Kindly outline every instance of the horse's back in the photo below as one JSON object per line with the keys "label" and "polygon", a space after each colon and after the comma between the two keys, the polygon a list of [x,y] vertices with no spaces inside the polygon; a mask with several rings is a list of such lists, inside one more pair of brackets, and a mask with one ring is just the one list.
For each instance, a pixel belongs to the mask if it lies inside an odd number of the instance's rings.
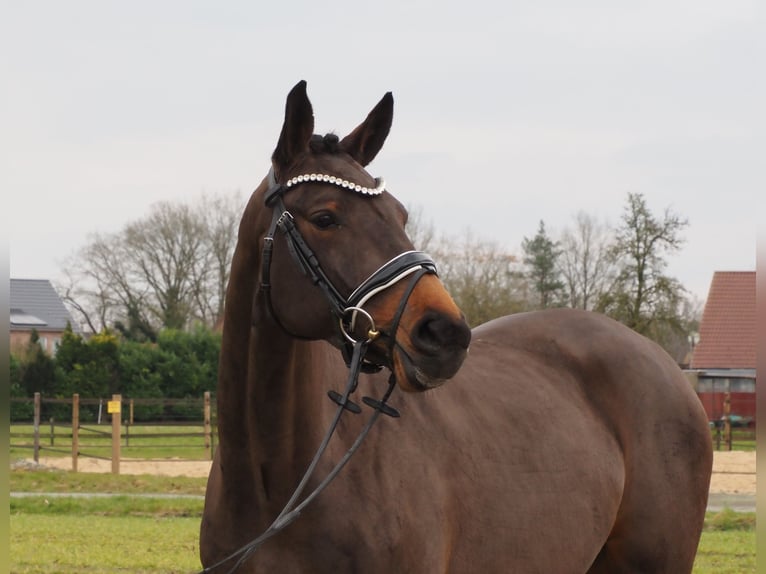
{"label": "horse's back", "polygon": [[[582,392],[593,414],[614,432],[624,450],[635,454],[652,445],[665,446],[671,449],[674,458],[683,457],[683,451],[709,451],[710,440],[705,413],[688,380],[670,356],[658,345],[604,315],[576,310],[562,309],[508,316],[475,328],[469,358],[454,384],[473,389],[477,369],[483,375],[495,365],[500,367],[494,377],[481,377],[494,393],[504,392],[504,388],[530,387],[518,378],[518,372],[527,372],[534,384],[549,386],[549,392]],[[673,442],[672,437],[683,437],[683,443]],[[520,393],[519,399],[524,401],[525,395]]]}
{"label": "horse's back", "polygon": [[[608,522],[608,539],[590,572],[690,572],[706,505],[712,455],[706,417],[696,396],[682,372],[659,346],[605,316],[580,311],[557,310],[516,315],[496,320],[475,329],[468,359],[456,378],[445,387],[445,401],[466,406],[478,403],[488,431],[496,435],[493,440],[506,443],[501,452],[518,458],[504,465],[516,474],[509,489],[528,490],[526,500],[521,496],[508,497],[516,504],[538,506],[538,513],[531,512],[551,532],[588,538],[587,529],[600,533]],[[566,517],[556,517],[555,505],[566,499],[569,511],[588,521],[578,532],[566,531]],[[460,442],[459,434],[471,435],[460,427],[453,440]],[[549,551],[562,550],[549,543]],[[574,496],[582,507],[571,503]],[[457,427],[471,426],[459,421]]]}

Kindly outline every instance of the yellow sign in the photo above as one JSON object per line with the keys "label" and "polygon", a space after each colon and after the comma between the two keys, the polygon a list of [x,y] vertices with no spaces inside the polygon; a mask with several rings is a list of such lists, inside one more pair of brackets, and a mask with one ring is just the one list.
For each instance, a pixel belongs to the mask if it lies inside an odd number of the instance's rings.
{"label": "yellow sign", "polygon": [[108,408],[107,410],[108,414],[117,414],[121,413],[121,402],[119,401],[108,401]]}

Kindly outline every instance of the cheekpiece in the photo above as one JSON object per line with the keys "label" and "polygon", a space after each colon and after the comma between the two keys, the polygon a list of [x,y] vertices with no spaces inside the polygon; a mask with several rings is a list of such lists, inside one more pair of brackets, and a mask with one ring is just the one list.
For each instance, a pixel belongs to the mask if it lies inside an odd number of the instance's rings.
{"label": "cheekpiece", "polygon": [[363,195],[372,196],[376,196],[382,194],[385,189],[385,180],[382,178],[375,178],[376,188],[368,188],[331,175],[313,173],[300,175],[292,178],[285,183],[285,187],[288,189],[301,183],[312,182],[324,182],[336,185]]}

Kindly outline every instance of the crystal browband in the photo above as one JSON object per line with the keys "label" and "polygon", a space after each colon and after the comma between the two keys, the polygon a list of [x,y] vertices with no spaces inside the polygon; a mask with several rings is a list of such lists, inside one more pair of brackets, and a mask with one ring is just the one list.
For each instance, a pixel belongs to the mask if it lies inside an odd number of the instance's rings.
{"label": "crystal browband", "polygon": [[359,185],[337,177],[325,174],[308,174],[300,175],[292,178],[285,183],[286,188],[290,188],[301,183],[317,181],[330,183],[364,195],[376,196],[381,194],[385,189],[385,180],[382,178],[375,178],[376,188],[370,188]]}

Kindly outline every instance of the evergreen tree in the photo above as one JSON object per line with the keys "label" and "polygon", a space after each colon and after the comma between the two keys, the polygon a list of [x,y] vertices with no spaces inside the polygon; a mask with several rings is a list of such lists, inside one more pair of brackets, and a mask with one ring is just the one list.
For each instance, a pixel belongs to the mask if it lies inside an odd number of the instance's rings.
{"label": "evergreen tree", "polygon": [[39,335],[37,331],[33,329],[26,349],[22,358],[22,363],[20,381],[20,386],[28,396],[33,396],[35,392],[52,397],[55,387],[55,365],[54,361],[42,348],[39,343]]}
{"label": "evergreen tree", "polygon": [[[120,391],[125,398],[151,399],[163,398],[162,383],[162,377],[159,369],[163,355],[162,351],[156,345],[129,341],[122,341],[120,345],[119,370],[119,385]],[[161,420],[162,407],[158,405],[135,405],[134,420]]]}
{"label": "evergreen tree", "polygon": [[563,295],[564,283],[561,278],[558,262],[561,252],[559,242],[554,242],[547,234],[543,220],[541,219],[537,233],[532,239],[524,237],[522,247],[524,254],[523,261],[527,269],[526,275],[534,291],[537,295],[536,307],[543,309],[561,305]]}
{"label": "evergreen tree", "polygon": [[119,342],[116,336],[107,331],[94,335],[87,341],[67,328],[62,337],[56,358],[58,377],[56,391],[57,395],[67,398],[76,393],[89,398],[109,398],[112,394],[120,392],[119,383]]}
{"label": "evergreen tree", "polygon": [[[11,399],[28,399],[29,397],[23,385],[23,377],[24,367],[21,358],[12,352],[9,357],[10,361],[9,378]],[[18,402],[12,400],[10,406],[10,417],[12,422],[28,422],[32,421],[34,409],[31,402]]]}

